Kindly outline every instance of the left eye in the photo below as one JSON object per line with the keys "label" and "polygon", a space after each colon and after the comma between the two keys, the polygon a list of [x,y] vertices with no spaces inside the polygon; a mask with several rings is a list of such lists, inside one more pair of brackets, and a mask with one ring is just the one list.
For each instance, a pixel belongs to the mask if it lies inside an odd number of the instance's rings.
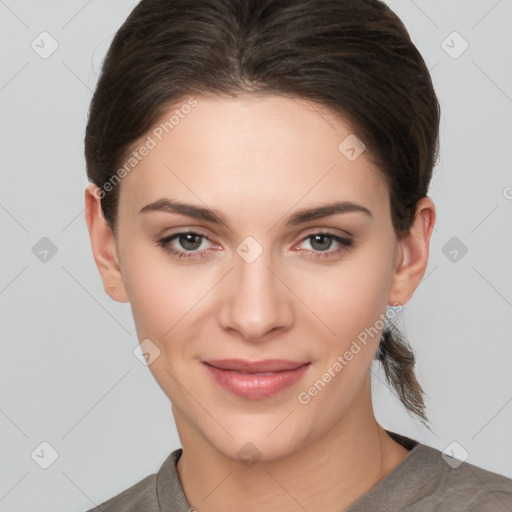
{"label": "left eye", "polygon": [[[314,248],[306,252],[313,253],[315,257],[328,257],[336,253],[342,252],[345,248],[353,245],[352,240],[330,233],[314,233],[303,238],[301,242],[310,241],[310,245]],[[334,242],[342,246],[343,247],[328,252]]]}
{"label": "left eye", "polygon": [[[207,252],[204,248],[200,250],[204,240],[212,242],[206,235],[195,232],[181,232],[163,238],[157,241],[157,245],[161,247],[167,252],[179,258],[190,258],[205,257]],[[312,250],[306,248],[306,252],[314,254],[314,257],[327,257],[335,253],[342,252],[344,249],[353,245],[352,240],[330,233],[325,233],[324,232],[311,234],[303,238],[300,243],[310,240]],[[334,242],[343,247],[329,251],[334,241]],[[183,250],[178,249],[173,244],[174,240],[179,243]]]}

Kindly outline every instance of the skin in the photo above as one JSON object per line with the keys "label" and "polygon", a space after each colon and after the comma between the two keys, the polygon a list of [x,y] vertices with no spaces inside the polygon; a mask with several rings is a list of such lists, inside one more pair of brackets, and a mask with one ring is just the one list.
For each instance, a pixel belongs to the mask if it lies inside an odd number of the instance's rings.
{"label": "skin", "polygon": [[[414,225],[406,236],[398,240],[392,228],[389,195],[384,181],[365,151],[351,162],[337,148],[351,132],[350,126],[323,107],[301,100],[278,96],[248,97],[238,100],[198,96],[198,104],[121,182],[117,239],[102,216],[96,185],[86,189],[86,218],[94,256],[107,294],[118,302],[130,302],[139,340],[150,339],[161,353],[148,367],[171,402],[183,450],[177,472],[189,502],[199,512],[277,510],[281,512],[311,510],[342,511],[373,487],[410,452],[389,437],[375,419],[371,403],[370,368],[382,333],[369,338],[367,345],[306,405],[299,403],[297,394],[308,389],[349,347],[361,332],[375,324],[388,305],[407,304],[425,273],[435,216],[434,202],[426,196],[418,205]],[[300,382],[270,398],[249,401],[224,390],[205,372],[200,360],[231,358],[254,360],[281,358],[312,363]],[[213,208],[228,218],[229,228],[181,215],[163,212],[138,213],[145,205],[164,197]],[[298,210],[340,200],[354,201],[370,209],[372,217],[354,211],[287,227],[286,219]],[[207,236],[194,252],[204,252],[205,258],[179,259],[156,244],[164,236],[186,231],[199,231]],[[325,232],[344,237],[352,233],[355,246],[345,247],[334,241],[323,251],[308,234]],[[250,264],[235,251],[248,235],[254,238],[264,251]],[[237,454],[250,441],[261,458],[252,466],[245,464]],[[175,239],[169,245],[185,253],[188,246]],[[317,256],[330,251],[328,259]]]}

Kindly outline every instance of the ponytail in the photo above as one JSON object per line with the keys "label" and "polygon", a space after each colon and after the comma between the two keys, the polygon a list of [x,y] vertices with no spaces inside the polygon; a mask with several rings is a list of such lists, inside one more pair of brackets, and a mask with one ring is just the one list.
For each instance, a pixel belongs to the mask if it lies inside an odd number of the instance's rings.
{"label": "ponytail", "polygon": [[382,337],[378,348],[376,359],[380,361],[383,367],[387,381],[407,410],[420,418],[423,424],[427,425],[428,419],[425,412],[425,406],[423,398],[424,392],[414,373],[415,357],[411,348],[405,337],[401,333],[391,322],[383,331]]}

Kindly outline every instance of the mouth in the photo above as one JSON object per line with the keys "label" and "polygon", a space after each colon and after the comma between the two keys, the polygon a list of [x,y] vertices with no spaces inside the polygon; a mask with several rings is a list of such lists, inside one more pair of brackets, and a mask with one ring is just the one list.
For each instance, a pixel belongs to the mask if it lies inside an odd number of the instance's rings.
{"label": "mouth", "polygon": [[310,366],[310,362],[302,362],[278,359],[255,361],[249,361],[237,359],[216,360],[201,361],[211,378],[224,389],[240,397],[254,400],[267,398],[275,395],[291,386],[301,379]]}

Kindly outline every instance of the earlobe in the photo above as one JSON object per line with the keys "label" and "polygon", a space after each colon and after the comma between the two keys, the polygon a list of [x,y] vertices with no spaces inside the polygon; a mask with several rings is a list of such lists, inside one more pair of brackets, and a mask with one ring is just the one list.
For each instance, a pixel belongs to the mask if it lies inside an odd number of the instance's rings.
{"label": "earlobe", "polygon": [[100,194],[100,189],[94,184],[90,184],[85,191],[85,215],[94,258],[102,280],[105,291],[112,299],[118,302],[129,302],[125,287],[117,252],[117,246],[115,238],[110,227],[106,221],[101,209]]}
{"label": "earlobe", "polygon": [[435,205],[430,198],[426,197],[418,202],[414,222],[409,232],[398,241],[397,254],[397,262],[388,294],[388,305],[408,303],[424,276],[428,263],[430,241],[436,218]]}

